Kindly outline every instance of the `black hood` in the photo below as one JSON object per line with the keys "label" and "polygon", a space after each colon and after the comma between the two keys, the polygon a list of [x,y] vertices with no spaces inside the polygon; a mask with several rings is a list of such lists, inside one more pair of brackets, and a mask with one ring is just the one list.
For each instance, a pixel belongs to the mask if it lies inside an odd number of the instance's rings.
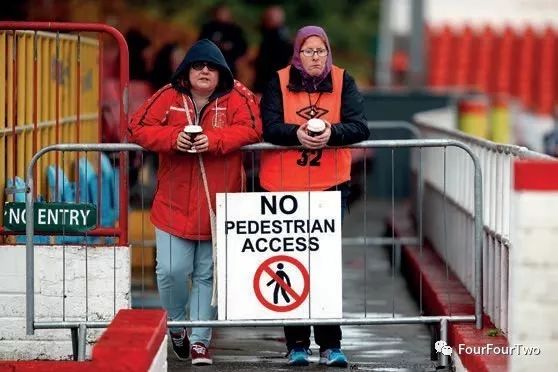
{"label": "black hood", "polygon": [[173,74],[171,78],[171,85],[177,90],[183,93],[189,93],[188,87],[183,84],[183,80],[187,80],[190,67],[195,62],[210,62],[216,65],[219,71],[219,82],[213,95],[221,95],[230,91],[234,85],[234,81],[232,73],[227,64],[223,55],[216,45],[211,41],[207,39],[203,39],[198,41],[189,49],[180,65]]}

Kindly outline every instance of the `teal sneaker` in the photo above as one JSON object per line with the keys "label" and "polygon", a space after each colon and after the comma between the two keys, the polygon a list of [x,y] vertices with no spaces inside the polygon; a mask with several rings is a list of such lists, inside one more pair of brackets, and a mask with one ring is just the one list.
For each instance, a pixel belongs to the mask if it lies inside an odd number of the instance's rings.
{"label": "teal sneaker", "polygon": [[320,353],[320,358],[319,363],[324,364],[328,366],[341,367],[347,367],[348,363],[347,358],[341,350],[337,348],[331,348],[324,351]]}
{"label": "teal sneaker", "polygon": [[299,347],[298,347],[291,349],[287,355],[288,359],[288,365],[295,366],[308,366],[309,364],[309,358],[310,350],[303,348]]}

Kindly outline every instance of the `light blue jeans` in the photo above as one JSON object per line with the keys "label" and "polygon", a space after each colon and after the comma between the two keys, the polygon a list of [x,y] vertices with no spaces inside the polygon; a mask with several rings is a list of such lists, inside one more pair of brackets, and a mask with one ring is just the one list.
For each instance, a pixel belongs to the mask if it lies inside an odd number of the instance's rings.
{"label": "light blue jeans", "polygon": [[[211,306],[213,275],[212,246],[210,241],[201,241],[189,240],[174,236],[156,228],[156,242],[157,260],[156,271],[159,293],[162,305],[167,310],[169,321],[186,320],[186,308],[189,300],[190,320],[215,320],[216,308]],[[190,343],[201,342],[208,347],[211,339],[211,328],[191,328]],[[172,328],[172,332],[180,332],[182,328]],[[189,278],[192,282],[190,292]]]}

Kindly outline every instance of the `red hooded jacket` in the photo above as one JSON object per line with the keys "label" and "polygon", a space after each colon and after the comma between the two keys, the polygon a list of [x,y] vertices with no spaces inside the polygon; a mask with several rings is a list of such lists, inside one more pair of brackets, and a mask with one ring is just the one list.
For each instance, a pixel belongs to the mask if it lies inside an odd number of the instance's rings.
{"label": "red hooded jacket", "polygon": [[[176,139],[187,123],[181,93],[167,85],[145,102],[133,116],[129,128],[130,140],[159,155],[159,168],[157,176],[157,187],[151,211],[151,220],[156,227],[173,235],[189,239],[210,240],[211,236],[208,207],[197,154],[186,153],[176,150]],[[208,138],[209,150],[202,154],[212,203],[215,209],[215,194],[219,192],[238,192],[243,190],[244,172],[240,147],[261,141],[261,122],[257,102],[252,93],[235,80],[234,88],[230,93],[209,102],[201,112],[200,124]],[[186,102],[191,113],[195,118],[195,110],[191,98],[186,95]]]}
{"label": "red hooded jacket", "polygon": [[[132,117],[129,127],[130,141],[159,154],[159,168],[157,176],[157,186],[151,212],[151,221],[158,228],[175,236],[195,240],[211,240],[211,231],[208,206],[197,154],[181,152],[176,149],[176,138],[188,123],[183,101],[184,96],[191,118],[196,118],[196,111],[192,100],[186,89],[172,82],[161,89],[145,102]],[[200,111],[199,122],[208,138],[210,149],[202,154],[212,204],[215,209],[215,195],[219,192],[239,192],[243,190],[245,178],[240,147],[249,144],[261,141],[261,122],[258,105],[254,95],[238,81],[234,81],[223,58],[224,65],[213,55],[207,55],[205,50],[195,50],[192,58],[192,48],[177,71],[188,72],[190,64],[196,61],[212,61],[220,66],[220,83],[218,89],[210,98],[208,103]]]}

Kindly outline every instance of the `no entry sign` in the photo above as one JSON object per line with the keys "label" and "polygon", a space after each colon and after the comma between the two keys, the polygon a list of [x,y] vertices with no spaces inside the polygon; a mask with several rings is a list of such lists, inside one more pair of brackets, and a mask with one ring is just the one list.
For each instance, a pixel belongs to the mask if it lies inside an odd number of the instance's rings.
{"label": "no entry sign", "polygon": [[342,316],[341,233],[340,192],[247,193],[217,194],[217,249],[218,319],[276,319],[309,318],[333,318]]}

